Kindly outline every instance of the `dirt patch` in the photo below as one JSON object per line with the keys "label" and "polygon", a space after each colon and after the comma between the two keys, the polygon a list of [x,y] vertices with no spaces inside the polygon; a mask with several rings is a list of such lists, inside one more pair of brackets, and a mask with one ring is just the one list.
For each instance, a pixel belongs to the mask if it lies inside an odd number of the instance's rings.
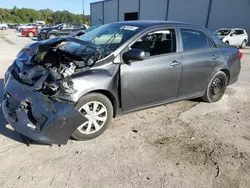
{"label": "dirt patch", "polygon": [[5,42],[11,45],[16,45],[16,44],[4,36],[2,35],[0,35],[0,39],[4,40]]}

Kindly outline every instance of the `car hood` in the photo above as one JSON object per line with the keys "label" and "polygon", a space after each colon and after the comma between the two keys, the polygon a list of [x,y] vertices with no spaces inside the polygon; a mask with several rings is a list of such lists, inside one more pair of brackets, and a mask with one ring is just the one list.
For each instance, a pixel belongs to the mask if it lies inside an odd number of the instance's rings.
{"label": "car hood", "polygon": [[[16,79],[16,80],[25,85],[29,86],[34,90],[41,91],[45,95],[52,97],[60,93],[66,93],[71,94],[74,90],[73,82],[71,80],[71,75],[81,71],[89,70],[99,59],[101,55],[96,45],[92,44],[93,43],[83,41],[76,38],[66,36],[64,37],[59,37],[43,41],[40,41],[27,46],[20,51],[10,71]],[[85,51],[84,50],[78,54],[69,52],[66,48],[62,47],[72,43],[81,44],[76,46],[80,48],[84,47]]]}
{"label": "car hood", "polygon": [[228,36],[215,35],[219,38],[222,39]]}
{"label": "car hood", "polygon": [[49,27],[44,27],[46,28],[41,28],[40,31],[48,31],[49,29],[49,31],[57,28]]}
{"label": "car hood", "polygon": [[[39,41],[26,46],[18,53],[17,58],[19,60],[28,65],[33,64],[40,63],[39,61],[37,62],[38,59],[35,60],[37,61],[31,61],[31,59],[36,57],[36,58],[42,54],[47,52],[53,48],[53,47],[58,48],[55,50],[58,50],[59,45],[65,42],[70,42],[75,43],[86,46],[86,47],[94,49],[93,54],[87,54],[90,55],[96,55],[94,54],[98,52],[98,46],[90,42],[87,42],[73,37],[67,36],[63,36],[61,37],[57,37],[55,38],[42,41]],[[84,53],[80,54],[73,54],[80,57],[84,57]]]}

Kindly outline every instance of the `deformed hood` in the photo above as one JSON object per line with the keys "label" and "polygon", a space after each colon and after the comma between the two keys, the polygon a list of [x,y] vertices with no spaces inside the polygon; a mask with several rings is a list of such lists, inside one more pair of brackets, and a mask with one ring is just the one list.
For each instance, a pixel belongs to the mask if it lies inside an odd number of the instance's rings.
{"label": "deformed hood", "polygon": [[[66,42],[70,42],[86,46],[86,49],[92,48],[92,55],[94,55],[97,53],[99,53],[98,48],[98,46],[90,42],[87,42],[73,37],[67,36],[61,36],[63,37],[59,37],[33,43],[32,44],[25,47],[21,50],[17,56],[17,58],[23,62],[23,63],[27,64],[36,63],[33,61],[28,61],[36,55],[38,57],[47,52],[53,48],[58,48],[61,43]],[[84,53],[80,54],[75,54],[73,55],[84,56]],[[40,60],[38,59],[37,59],[38,61]]]}

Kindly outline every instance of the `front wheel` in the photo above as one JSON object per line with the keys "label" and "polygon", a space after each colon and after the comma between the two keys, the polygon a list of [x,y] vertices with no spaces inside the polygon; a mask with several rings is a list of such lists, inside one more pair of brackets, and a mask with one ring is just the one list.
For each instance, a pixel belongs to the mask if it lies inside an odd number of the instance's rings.
{"label": "front wheel", "polygon": [[87,120],[74,131],[72,137],[77,140],[87,140],[95,138],[102,134],[108,127],[108,125],[110,121],[113,117],[113,106],[110,100],[104,95],[97,93],[91,93],[82,97],[76,107],[76,108]]}
{"label": "front wheel", "polygon": [[6,30],[7,28],[6,27],[2,27],[2,30]]}
{"label": "front wheel", "polygon": [[204,96],[201,98],[205,101],[211,103],[217,102],[222,98],[225,93],[228,82],[228,79],[225,73],[221,71],[217,72],[210,81],[208,85],[207,89]]}
{"label": "front wheel", "polygon": [[28,35],[28,37],[34,37],[34,33],[33,32],[29,32]]}

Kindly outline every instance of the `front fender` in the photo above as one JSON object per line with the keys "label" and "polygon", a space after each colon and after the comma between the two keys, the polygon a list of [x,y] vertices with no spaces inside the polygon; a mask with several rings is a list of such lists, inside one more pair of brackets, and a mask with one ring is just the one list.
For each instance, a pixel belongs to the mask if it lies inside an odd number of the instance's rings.
{"label": "front fender", "polygon": [[60,95],[60,94],[56,96],[57,98],[69,101],[76,103],[78,102],[80,98],[88,93],[99,90],[107,91],[112,94],[117,102],[119,101],[118,91],[119,85],[119,66],[120,65],[111,63],[100,67],[94,67],[86,72],[82,72],[77,74],[72,77],[72,80],[74,84],[75,93],[68,95]]}

